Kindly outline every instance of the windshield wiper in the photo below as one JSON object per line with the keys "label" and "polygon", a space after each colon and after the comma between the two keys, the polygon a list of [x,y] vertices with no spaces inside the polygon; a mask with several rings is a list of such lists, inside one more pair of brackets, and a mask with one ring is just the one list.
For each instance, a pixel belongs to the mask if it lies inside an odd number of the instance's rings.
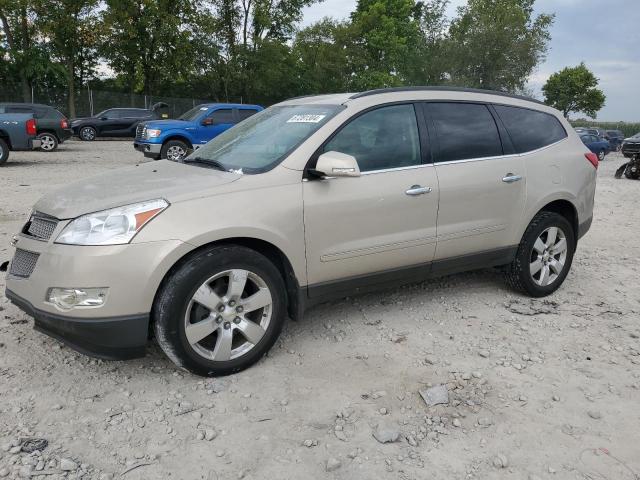
{"label": "windshield wiper", "polygon": [[228,168],[221,163],[216,160],[211,159],[207,159],[200,157],[190,157],[182,159],[182,163],[187,164],[193,163],[196,164],[200,164],[223,171],[227,172]]}

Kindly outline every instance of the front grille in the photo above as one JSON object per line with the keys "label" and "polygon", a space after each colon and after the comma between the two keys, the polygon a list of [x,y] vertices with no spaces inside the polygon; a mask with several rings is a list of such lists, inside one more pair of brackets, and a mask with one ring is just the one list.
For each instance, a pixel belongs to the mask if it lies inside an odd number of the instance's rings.
{"label": "front grille", "polygon": [[626,152],[640,152],[640,143],[627,143],[623,145],[623,151]]}
{"label": "front grille", "polygon": [[141,123],[137,125],[136,130],[136,134],[135,138],[137,139],[141,139],[144,137],[144,133],[145,127],[144,123]]}
{"label": "front grille", "polygon": [[43,217],[35,215],[32,216],[26,227],[24,233],[37,239],[47,241],[50,239],[58,223],[57,219]]}
{"label": "front grille", "polygon": [[34,271],[39,255],[40,254],[20,249],[16,249],[16,252],[10,266],[9,274],[13,276],[24,278],[28,278]]}

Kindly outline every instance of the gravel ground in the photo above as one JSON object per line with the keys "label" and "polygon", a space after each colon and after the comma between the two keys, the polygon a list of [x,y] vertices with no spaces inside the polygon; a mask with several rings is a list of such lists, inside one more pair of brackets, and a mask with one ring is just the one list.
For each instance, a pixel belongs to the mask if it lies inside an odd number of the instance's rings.
{"label": "gravel ground", "polygon": [[[593,228],[581,242],[565,286],[547,299],[531,300],[511,292],[494,270],[463,274],[315,307],[300,323],[289,323],[270,355],[244,373],[219,379],[203,379],[180,372],[152,345],[145,359],[125,362],[104,362],[83,356],[32,330],[32,320],[0,297],[0,477],[58,478],[293,479],[593,479],[639,479],[640,412],[639,239],[640,229],[639,182],[612,178],[623,158],[612,154],[600,167]],[[138,162],[141,158],[128,142],[69,142],[55,153],[13,153],[9,163],[0,169],[0,262],[11,258],[10,236],[20,228],[37,197],[66,182]],[[428,407],[419,392],[430,398],[444,390],[423,391],[437,385],[445,385],[449,403]],[[45,438],[49,446],[28,454],[24,438]]]}

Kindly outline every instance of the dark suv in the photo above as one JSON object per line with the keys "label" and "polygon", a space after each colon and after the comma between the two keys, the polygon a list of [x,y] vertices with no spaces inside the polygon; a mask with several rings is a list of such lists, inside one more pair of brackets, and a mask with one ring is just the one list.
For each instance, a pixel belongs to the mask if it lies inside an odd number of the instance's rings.
{"label": "dark suv", "polygon": [[94,117],[79,118],[72,120],[71,125],[74,135],[85,141],[91,141],[98,137],[135,137],[136,127],[141,122],[159,118],[155,112],[149,109],[131,108],[112,108],[101,112]]}
{"label": "dark suv", "polygon": [[41,104],[25,103],[0,103],[0,113],[19,113],[32,114],[36,120],[37,126],[37,137],[40,141],[40,149],[46,151],[55,151],[59,145],[72,136],[72,132],[67,119],[64,115],[53,107]]}

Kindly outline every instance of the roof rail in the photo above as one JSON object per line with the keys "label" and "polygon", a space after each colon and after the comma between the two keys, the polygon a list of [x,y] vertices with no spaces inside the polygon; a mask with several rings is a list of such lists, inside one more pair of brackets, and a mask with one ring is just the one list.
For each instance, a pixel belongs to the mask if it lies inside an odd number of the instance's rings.
{"label": "roof rail", "polygon": [[447,91],[486,94],[500,96],[518,99],[544,105],[545,103],[530,97],[512,94],[498,91],[472,88],[441,86],[410,86],[408,87],[395,87],[376,89],[366,91],[355,94],[349,97],[350,100],[379,94],[398,92],[423,91]]}

